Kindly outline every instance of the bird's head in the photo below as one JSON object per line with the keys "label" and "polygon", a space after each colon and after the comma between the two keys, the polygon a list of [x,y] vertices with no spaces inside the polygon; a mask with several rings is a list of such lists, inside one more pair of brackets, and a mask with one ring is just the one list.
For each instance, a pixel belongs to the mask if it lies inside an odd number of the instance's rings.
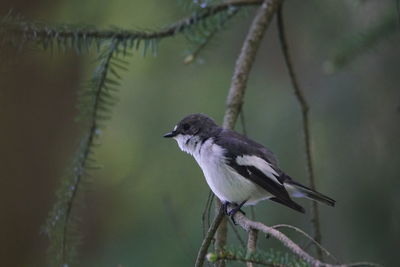
{"label": "bird's head", "polygon": [[169,138],[174,138],[178,143],[178,144],[183,151],[193,154],[193,150],[197,143],[206,139],[210,138],[219,128],[213,119],[204,114],[192,114],[183,118],[174,128],[171,132],[165,134],[164,137]]}

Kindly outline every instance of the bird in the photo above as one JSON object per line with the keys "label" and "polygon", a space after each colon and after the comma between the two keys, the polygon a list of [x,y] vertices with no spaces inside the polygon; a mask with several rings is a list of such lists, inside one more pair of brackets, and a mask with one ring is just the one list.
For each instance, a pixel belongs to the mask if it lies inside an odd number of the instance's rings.
{"label": "bird", "polygon": [[[202,170],[207,183],[211,190],[220,200],[226,215],[230,216],[234,223],[233,217],[237,211],[244,213],[241,208],[245,206],[254,205],[263,200],[271,200],[305,214],[305,209],[291,198],[306,198],[326,204],[333,207],[336,201],[329,197],[299,183],[279,168],[277,158],[268,148],[235,131],[218,126],[214,120],[205,114],[196,113],[186,116],[174,127],[172,131],[164,134],[164,138],[172,138],[176,140],[180,149],[193,156]],[[233,208],[227,211],[230,204]]]}

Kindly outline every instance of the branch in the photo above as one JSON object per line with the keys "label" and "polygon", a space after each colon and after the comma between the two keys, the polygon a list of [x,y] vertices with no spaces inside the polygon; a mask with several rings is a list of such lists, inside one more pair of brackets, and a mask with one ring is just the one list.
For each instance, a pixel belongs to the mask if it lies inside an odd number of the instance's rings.
{"label": "branch", "polygon": [[276,11],[278,6],[283,0],[272,0],[270,1],[264,1],[260,8],[259,8],[250,28],[247,36],[235,65],[235,70],[231,82],[231,84],[227,99],[227,107],[224,118],[223,127],[226,128],[233,129],[242,106],[247,82],[251,69],[255,60],[256,54],[259,47],[265,31],[268,27],[272,18]]}
{"label": "branch", "polygon": [[253,229],[260,231],[273,237],[282,243],[286,247],[298,256],[308,263],[313,266],[320,266],[327,265],[322,262],[314,258],[304,251],[295,243],[291,240],[285,235],[277,230],[271,227],[269,227],[259,222],[252,221],[247,218],[242,214],[238,212],[234,217],[235,221],[244,229],[249,232]]}
{"label": "branch", "polygon": [[[257,237],[258,231],[254,229],[251,229],[249,232],[248,238],[247,249],[247,253],[246,257],[249,258],[251,257],[251,253],[252,255],[256,250]],[[254,267],[253,262],[249,261],[247,263],[247,267]]]}
{"label": "branch", "polygon": [[[361,262],[346,264],[331,264],[323,262],[311,256],[293,241],[281,232],[275,229],[277,226],[287,226],[285,225],[278,225],[271,227],[267,226],[262,223],[248,219],[243,213],[237,212],[234,216],[235,222],[245,230],[248,232],[250,237],[259,231],[278,240],[283,245],[287,248],[295,255],[303,260],[307,263],[312,266],[339,267],[371,266],[378,267],[382,266],[375,263],[365,262]],[[258,264],[270,266],[280,266],[275,264],[266,262],[253,258],[251,254],[248,254],[244,257],[239,256],[228,252],[217,253],[209,253],[206,258],[211,262],[228,260],[233,261],[240,261],[253,264]],[[220,209],[218,214],[208,232],[206,237],[203,242],[196,261],[196,267],[202,266],[207,249],[214,233],[223,215],[224,210]],[[232,210],[233,206],[228,206],[228,212]],[[256,242],[255,241],[249,241],[250,245]]]}
{"label": "branch", "polygon": [[27,41],[60,39],[71,39],[73,42],[80,39],[87,40],[95,39],[96,40],[117,40],[121,42],[136,40],[147,40],[158,39],[173,36],[184,31],[188,28],[209,17],[234,7],[239,7],[259,5],[262,3],[262,0],[235,0],[204,8],[200,11],[189,17],[171,25],[161,30],[152,32],[140,31],[116,30],[98,30],[88,27],[84,27],[81,29],[70,30],[71,26],[61,26],[60,29],[51,28],[44,25],[39,26],[35,24],[32,25],[24,22],[20,23],[5,22],[1,21],[0,28],[8,26],[12,28],[8,32],[15,35],[24,37]]}
{"label": "branch", "polygon": [[346,264],[337,265],[326,263],[314,258],[297,245],[297,244],[281,232],[277,230],[272,227],[268,227],[260,222],[250,220],[241,213],[237,212],[234,216],[235,222],[248,232],[252,231],[257,230],[275,238],[276,239],[296,255],[312,266],[340,267],[359,266],[381,266],[374,263],[365,262]]}
{"label": "branch", "polygon": [[[309,108],[308,104],[300,87],[293,67],[285,34],[284,26],[282,8],[283,10],[283,2],[279,8],[277,14],[277,21],[279,37],[283,54],[295,95],[301,107],[302,115],[303,128],[305,147],[307,166],[308,178],[308,182],[312,190],[316,190],[315,180],[313,168],[311,146],[311,140],[309,126]],[[317,202],[313,201],[311,203],[311,221],[314,234],[314,238],[317,243],[321,243],[321,231],[318,206]],[[323,255],[321,250],[318,246],[317,249],[318,258],[321,259]]]}
{"label": "branch", "polygon": [[[220,223],[216,233],[215,234],[215,241],[214,245],[216,253],[222,253],[226,246],[228,230],[227,217],[224,216]],[[220,209],[221,210],[222,209],[222,205],[221,201],[217,198],[216,199],[216,207]],[[225,266],[225,262],[224,261],[220,261],[217,266],[219,267],[223,267]]]}
{"label": "branch", "polygon": [[195,267],[202,267],[204,263],[205,257],[206,254],[208,249],[217,229],[221,222],[224,217],[224,211],[221,207],[217,215],[211,225],[203,241],[199,250],[195,264]]}

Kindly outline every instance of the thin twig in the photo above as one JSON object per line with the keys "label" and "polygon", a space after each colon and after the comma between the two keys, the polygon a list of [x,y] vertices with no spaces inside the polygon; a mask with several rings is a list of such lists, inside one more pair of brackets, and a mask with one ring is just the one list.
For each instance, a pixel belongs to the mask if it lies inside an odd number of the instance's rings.
{"label": "thin twig", "polygon": [[211,210],[213,205],[212,205],[214,201],[215,196],[210,189],[211,195],[208,207],[207,214],[207,230],[210,227],[211,223]]}
{"label": "thin twig", "polygon": [[231,220],[228,220],[230,226],[239,242],[241,246],[241,247],[246,248],[246,244],[240,235],[238,231],[238,228],[236,227],[235,226]]}
{"label": "thin twig", "polygon": [[[380,266],[380,265],[373,263],[364,262],[347,264],[336,265],[323,262],[313,257],[306,252],[299,246],[284,234],[277,230],[272,227],[269,227],[260,222],[249,220],[243,213],[237,212],[234,216],[235,222],[248,232],[254,229],[264,233],[275,238],[276,239],[296,255],[312,266],[340,267],[357,266]],[[232,207],[228,207],[229,211]]]}
{"label": "thin twig", "polygon": [[[283,2],[279,8],[277,14],[277,21],[279,37],[281,46],[285,61],[287,67],[294,92],[299,103],[301,107],[302,115],[303,129],[307,166],[308,178],[308,182],[312,190],[316,190],[315,179],[314,175],[312,159],[311,140],[309,126],[309,106],[300,87],[294,70],[289,51],[288,44],[286,39],[285,32],[283,17]],[[319,215],[319,211],[317,202],[313,201],[311,203],[311,220],[314,238],[317,243],[321,244],[322,237],[321,236],[321,231]],[[321,249],[317,247],[318,258],[321,259],[323,255]]]}
{"label": "thin twig", "polygon": [[332,258],[336,263],[339,263],[338,259],[334,256],[326,249],[309,235],[305,232],[299,228],[291,225],[283,224],[277,224],[279,225],[270,226],[275,229],[282,228],[288,228],[300,233],[308,239],[314,244],[320,248],[327,256]]}
{"label": "thin twig", "polygon": [[247,136],[247,130],[246,125],[244,111],[242,106],[242,108],[240,112],[240,119],[242,127],[242,131],[243,135]]}
{"label": "thin twig", "polygon": [[[248,236],[247,249],[247,253],[246,258],[251,258],[251,255],[256,251],[256,247],[258,230],[254,229],[250,229]],[[249,261],[245,264],[247,264],[247,267],[254,267],[254,266],[253,262]]]}
{"label": "thin twig", "polygon": [[221,208],[218,213],[211,225],[205,237],[202,242],[201,246],[199,250],[195,264],[195,267],[202,267],[204,263],[205,260],[205,256],[212,240],[219,225],[220,225],[221,221],[224,217],[224,210]]}
{"label": "thin twig", "polygon": [[275,229],[267,226],[259,222],[252,221],[247,218],[241,213],[236,213],[234,217],[235,221],[243,228],[247,231],[249,231],[252,229],[256,229],[275,238],[283,244],[283,245],[289,249],[295,254],[311,265],[314,266],[321,266],[326,264],[314,258],[306,252],[302,250],[299,246],[282,233]]}
{"label": "thin twig", "polygon": [[[203,230],[203,237],[204,237],[206,233],[206,228],[207,230],[210,226],[210,210],[214,196],[213,192],[210,190],[208,195],[206,203],[201,217]],[[207,226],[206,223],[206,219],[207,221]]]}

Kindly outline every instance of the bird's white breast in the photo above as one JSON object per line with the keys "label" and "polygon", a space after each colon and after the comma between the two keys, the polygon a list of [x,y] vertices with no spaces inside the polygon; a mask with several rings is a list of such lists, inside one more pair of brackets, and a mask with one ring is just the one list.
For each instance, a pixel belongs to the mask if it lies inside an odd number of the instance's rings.
{"label": "bird's white breast", "polygon": [[239,204],[246,200],[248,204],[254,204],[260,200],[268,198],[269,194],[256,184],[240,175],[226,163],[225,153],[225,149],[214,143],[213,138],[209,138],[203,143],[195,137],[180,135],[175,138],[177,141],[180,148],[184,151],[194,156],[195,159],[201,168],[209,186],[215,195],[221,200]]}

